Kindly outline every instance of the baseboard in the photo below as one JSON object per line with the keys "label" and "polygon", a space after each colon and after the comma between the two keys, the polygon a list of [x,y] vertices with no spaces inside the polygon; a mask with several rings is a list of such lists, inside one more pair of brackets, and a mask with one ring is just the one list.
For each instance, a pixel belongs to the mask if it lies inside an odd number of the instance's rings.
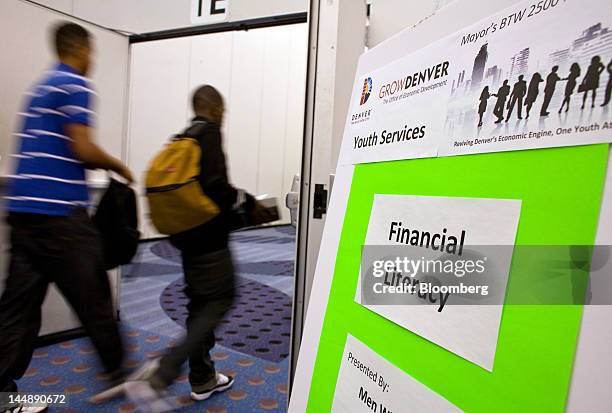
{"label": "baseboard", "polygon": [[270,224],[266,224],[258,226],[248,227],[243,228],[235,231],[232,231],[232,233],[242,232],[247,231],[260,229],[271,228],[280,227],[291,226],[291,224],[289,223],[274,223]]}

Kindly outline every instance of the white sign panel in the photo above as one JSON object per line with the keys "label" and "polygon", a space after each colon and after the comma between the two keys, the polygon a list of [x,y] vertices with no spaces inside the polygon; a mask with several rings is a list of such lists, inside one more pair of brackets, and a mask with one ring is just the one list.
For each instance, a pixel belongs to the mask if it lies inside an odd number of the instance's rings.
{"label": "white sign panel", "polygon": [[346,342],[333,401],[332,412],[337,413],[412,413],[433,412],[437,413],[454,412],[461,412],[461,410],[441,396],[393,365],[352,336],[348,334]]}
{"label": "white sign panel", "polygon": [[[363,283],[365,277],[361,273],[355,301],[372,311],[440,346],[490,371],[493,367],[504,297],[520,213],[521,200],[393,195],[375,195],[365,241],[364,254],[371,248],[381,248],[389,252],[394,248],[411,248],[407,254],[409,266],[401,275],[396,267],[370,284]],[[430,267],[442,271],[442,266],[449,282],[444,282],[444,288],[433,285]],[[367,288],[372,290],[389,302],[372,304],[366,300]],[[497,288],[495,304],[491,304],[487,299],[493,288]],[[396,305],[389,296],[401,296],[403,305]],[[401,284],[411,288],[404,290],[394,288]],[[468,275],[464,271],[469,264],[472,269]]]}
{"label": "white sign panel", "polygon": [[[346,126],[340,162],[344,164],[399,159],[430,157],[436,156],[439,140],[442,136],[440,126],[444,123],[445,111],[433,106],[446,99],[445,86],[448,82],[450,65],[448,58],[441,58],[435,53],[431,53],[430,48],[426,48],[389,65],[363,78],[356,80],[355,91],[360,90],[357,98],[353,97],[352,106]],[[425,74],[427,80],[420,78],[419,71]]]}
{"label": "white sign panel", "polygon": [[225,22],[229,19],[229,0],[192,0],[191,9],[191,22],[195,25],[201,25]]}
{"label": "white sign panel", "polygon": [[[592,0],[587,3],[577,0],[531,0],[519,3],[414,53],[390,62],[381,62],[381,68],[357,78],[345,131],[340,163],[347,164],[414,158],[602,143],[612,141],[612,11],[609,0]],[[411,31],[400,34],[410,41]]]}

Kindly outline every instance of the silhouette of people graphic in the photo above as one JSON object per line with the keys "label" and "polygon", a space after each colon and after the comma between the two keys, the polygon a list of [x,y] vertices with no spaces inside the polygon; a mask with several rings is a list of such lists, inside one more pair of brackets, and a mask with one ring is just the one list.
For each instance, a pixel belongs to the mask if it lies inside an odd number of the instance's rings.
{"label": "silhouette of people graphic", "polygon": [[529,118],[530,111],[539,93],[539,84],[544,81],[539,72],[533,73],[533,75],[529,83],[527,94],[525,101],[526,111],[526,118]]}
{"label": "silhouette of people graphic", "polygon": [[518,119],[522,119],[522,114],[523,98],[527,91],[527,84],[525,80],[523,75],[520,75],[517,82],[514,84],[513,88],[508,105],[508,113],[506,119],[506,123],[510,119],[511,115],[516,104],[518,104],[517,113],[518,111]]}
{"label": "silhouette of people graphic", "polygon": [[540,112],[540,116],[546,116],[550,114],[547,110],[553,96],[556,87],[556,83],[560,80],[560,78],[557,73],[559,67],[555,65],[551,70],[551,72],[547,75],[545,87],[544,92],[544,99],[542,107]]}
{"label": "silhouette of people graphic", "polygon": [[486,111],[487,106],[487,102],[491,95],[489,92],[489,87],[485,86],[482,91],[480,97],[480,102],[478,110],[479,116],[479,120],[478,127],[481,127],[483,123],[482,122],[483,115]]}
{"label": "silhouette of people graphic", "polygon": [[605,96],[604,101],[601,105],[602,107],[607,105],[610,101],[612,96],[612,59],[611,59],[607,66],[607,70],[609,75],[608,81],[605,92]]}
{"label": "silhouette of people graphic", "polygon": [[573,63],[570,69],[570,73],[567,78],[561,80],[568,80],[565,88],[565,92],[564,99],[560,108],[558,112],[561,113],[565,105],[565,111],[567,112],[569,109],[571,95],[572,95],[577,84],[577,80],[581,73],[580,67],[577,63]]}
{"label": "silhouette of people graphic", "polygon": [[497,93],[491,95],[497,97],[497,99],[493,112],[497,119],[496,123],[500,123],[504,118],[504,110],[507,98],[510,93],[510,86],[508,85],[508,81],[507,79],[503,81],[503,85],[499,88]]}
{"label": "silhouette of people graphic", "polygon": [[606,67],[601,63],[601,59],[599,55],[592,57],[591,63],[588,68],[579,90],[584,92],[583,99],[583,103],[581,109],[584,109],[589,90],[592,92],[592,107],[593,109],[596,96],[596,90],[599,86],[599,81],[600,75]]}

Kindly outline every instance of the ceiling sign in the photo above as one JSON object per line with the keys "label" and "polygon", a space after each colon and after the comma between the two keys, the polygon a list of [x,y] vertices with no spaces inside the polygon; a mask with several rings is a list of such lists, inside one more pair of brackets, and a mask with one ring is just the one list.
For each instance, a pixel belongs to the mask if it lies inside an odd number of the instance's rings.
{"label": "ceiling sign", "polygon": [[191,22],[195,25],[200,25],[224,22],[229,19],[229,0],[192,0],[191,11]]}

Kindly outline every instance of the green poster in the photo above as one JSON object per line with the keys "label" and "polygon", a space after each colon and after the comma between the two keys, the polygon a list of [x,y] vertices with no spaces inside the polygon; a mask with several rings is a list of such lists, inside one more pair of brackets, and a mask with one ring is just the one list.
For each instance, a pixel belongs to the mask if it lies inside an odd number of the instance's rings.
{"label": "green poster", "polygon": [[[381,317],[354,302],[359,270],[361,249],[364,242],[374,194],[387,194],[512,199],[523,200],[515,245],[594,245],[608,154],[608,145],[598,145],[398,161],[356,165],[338,250],[334,275],[311,384],[308,406],[308,412],[318,413],[330,411],[347,333],[351,334],[400,369],[465,411],[472,412],[515,412],[519,411],[562,412],[565,406],[582,311],[581,305],[508,305],[504,307],[493,371],[489,372]],[[508,290],[528,285],[517,270],[517,264],[514,259],[510,271]]]}

